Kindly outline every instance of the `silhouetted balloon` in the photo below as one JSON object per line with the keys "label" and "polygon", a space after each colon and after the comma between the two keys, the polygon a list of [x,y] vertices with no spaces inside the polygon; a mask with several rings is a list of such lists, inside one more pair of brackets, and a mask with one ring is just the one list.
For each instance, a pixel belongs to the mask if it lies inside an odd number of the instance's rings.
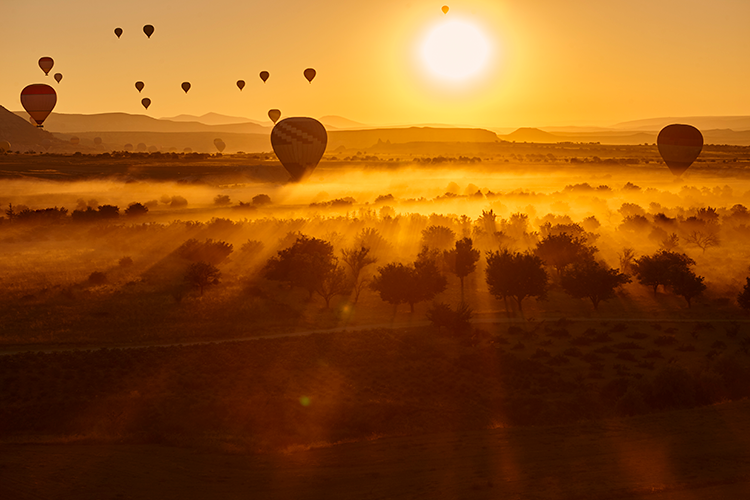
{"label": "silhouetted balloon", "polygon": [[143,28],[143,30],[147,37],[150,38],[150,37],[154,32],[154,27],[151,25],[145,25]]}
{"label": "silhouetted balloon", "polygon": [[123,32],[122,28],[118,27],[116,28],[115,28],[114,32],[118,38],[119,39]]}
{"label": "silhouetted balloon", "polygon": [[699,155],[703,146],[703,137],[700,131],[696,128],[690,125],[680,124],[671,124],[662,129],[659,133],[657,139],[658,150],[660,154],[672,173],[678,176],[685,172]]}
{"label": "silhouetted balloon", "polygon": [[191,86],[192,85],[188,82],[183,82],[181,85],[181,87],[184,91],[186,93],[190,90]]}
{"label": "silhouetted balloon", "polygon": [[61,73],[56,73],[54,76],[54,78],[57,82],[58,83],[62,80],[63,76]]}
{"label": "silhouetted balloon", "polygon": [[70,143],[73,145],[78,145],[80,142],[80,138],[76,136],[72,136],[70,139]]}
{"label": "silhouetted balloon", "polygon": [[309,176],[322,158],[327,142],[327,133],[324,126],[317,120],[307,117],[291,117],[279,121],[274,127],[271,133],[271,141],[273,149],[282,164],[289,173],[293,182],[299,181]]}
{"label": "silhouetted balloon", "polygon": [[130,143],[126,143],[123,147],[124,150],[127,151],[131,151],[133,149],[133,145]]}
{"label": "silhouetted balloon", "polygon": [[102,144],[102,140],[101,137],[95,137],[93,140],[94,144],[97,145],[97,146]]}
{"label": "silhouetted balloon", "polygon": [[45,84],[33,84],[24,88],[21,93],[21,101],[22,105],[27,112],[36,123],[38,127],[41,127],[44,121],[54,108],[57,98],[56,93],[53,88]]}
{"label": "silhouetted balloon", "polygon": [[49,71],[53,68],[54,64],[54,60],[50,57],[43,57],[39,59],[38,64],[45,74],[46,75],[48,75]]}
{"label": "silhouetted balloon", "polygon": [[151,100],[148,98],[143,98],[141,102],[144,107],[144,109],[145,107],[147,110],[151,103]]}
{"label": "silhouetted balloon", "polygon": [[306,68],[303,73],[306,79],[311,83],[314,78],[315,78],[316,74],[316,73],[315,69],[311,68]]}
{"label": "silhouetted balloon", "polygon": [[218,138],[214,139],[214,144],[217,149],[220,153],[225,149],[226,145],[222,139]]}
{"label": "silhouetted balloon", "polygon": [[41,145],[45,151],[49,150],[52,144],[50,140],[48,139],[44,139],[41,143]]}
{"label": "silhouetted balloon", "polygon": [[0,141],[0,153],[7,152],[9,152],[11,149],[11,144],[7,141]]}
{"label": "silhouetted balloon", "polygon": [[184,147],[183,153],[192,153],[192,148],[188,147],[186,147],[185,149]]}
{"label": "silhouetted balloon", "polygon": [[240,91],[242,91],[245,86],[245,81],[243,80],[238,80],[236,83],[236,84]]}
{"label": "silhouetted balloon", "polygon": [[261,71],[259,75],[261,79],[264,83],[267,81],[270,76],[270,73],[267,71]]}
{"label": "silhouetted balloon", "polygon": [[135,86],[139,93],[140,93],[145,86],[145,84],[141,81],[137,81],[135,84]]}
{"label": "silhouetted balloon", "polygon": [[276,109],[270,109],[268,113],[269,118],[273,121],[274,125],[277,122],[281,115],[281,114],[280,110]]}
{"label": "silhouetted balloon", "polygon": [[449,11],[449,7],[444,5],[442,8],[442,11],[445,15]]}

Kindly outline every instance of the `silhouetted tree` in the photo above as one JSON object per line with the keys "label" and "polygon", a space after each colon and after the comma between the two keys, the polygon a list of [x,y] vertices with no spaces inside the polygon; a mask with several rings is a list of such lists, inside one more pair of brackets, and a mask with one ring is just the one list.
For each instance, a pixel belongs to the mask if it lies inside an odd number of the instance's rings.
{"label": "silhouetted tree", "polygon": [[357,248],[365,247],[369,249],[369,254],[376,257],[381,257],[390,249],[390,245],[386,239],[381,234],[378,230],[374,228],[367,227],[360,230],[357,234],[354,241],[354,247]]}
{"label": "silhouetted tree", "polygon": [[261,206],[271,204],[272,202],[271,198],[268,195],[264,194],[258,194],[252,198],[252,204],[256,206]]}
{"label": "silhouetted tree", "polygon": [[717,232],[710,230],[701,231],[695,230],[689,233],[685,236],[685,240],[690,243],[694,244],[700,248],[701,248],[703,253],[709,248],[720,244],[720,240]]}
{"label": "silhouetted tree", "polygon": [[95,271],[90,274],[88,278],[88,282],[93,285],[103,285],[108,283],[108,279],[105,273],[100,271]]}
{"label": "silhouetted tree", "polygon": [[324,300],[326,309],[328,310],[331,298],[337,295],[346,295],[350,293],[352,289],[352,284],[347,278],[345,270],[341,267],[337,265],[326,273],[316,287],[315,290]]}
{"label": "silhouetted tree", "polygon": [[591,260],[597,248],[592,246],[588,246],[584,238],[571,236],[567,233],[551,234],[541,240],[534,251],[535,255],[543,260],[547,264],[555,268],[559,276],[566,267],[578,261]]}
{"label": "silhouetted tree", "polygon": [[426,316],[433,326],[440,330],[444,327],[452,333],[460,333],[469,330],[473,313],[472,309],[463,302],[454,310],[447,304],[441,302],[439,303],[433,303],[426,312]]}
{"label": "silhouetted tree", "polygon": [[435,261],[427,252],[423,252],[413,265],[407,266],[400,263],[390,263],[383,267],[379,268],[370,284],[370,288],[378,293],[383,300],[397,306],[402,303],[409,303],[411,312],[414,313],[414,304],[434,298],[437,294],[445,290],[447,283],[446,277],[441,274]]}
{"label": "silhouetted tree", "polygon": [[189,285],[200,289],[200,295],[203,295],[204,288],[211,285],[218,284],[221,273],[215,266],[207,262],[193,262],[188,268],[184,277],[185,282]]}
{"label": "silhouetted tree", "polygon": [[138,216],[142,216],[147,214],[149,209],[141,203],[131,203],[125,211],[125,215],[132,217]]}
{"label": "silhouetted tree", "polygon": [[229,195],[225,195],[219,194],[214,197],[214,204],[218,206],[226,206],[231,204],[231,200]]}
{"label": "silhouetted tree", "polygon": [[743,288],[741,292],[737,295],[737,302],[741,308],[746,310],[750,310],[750,278],[746,278],[746,283]]}
{"label": "silhouetted tree", "polygon": [[421,234],[421,245],[433,249],[443,250],[449,248],[453,245],[456,238],[455,232],[446,226],[438,225],[431,225],[424,229]]}
{"label": "silhouetted tree", "polygon": [[177,255],[184,259],[196,262],[202,261],[217,265],[227,258],[229,254],[233,251],[233,245],[223,241],[215,241],[211,238],[201,242],[193,238],[184,242],[176,251]]}
{"label": "silhouetted tree", "polygon": [[629,277],[615,269],[609,268],[601,263],[593,260],[584,260],[573,264],[563,271],[560,283],[564,291],[575,298],[588,298],[592,303],[594,309],[598,310],[599,303],[615,297],[615,288],[631,281]]}
{"label": "silhouetted tree", "polygon": [[293,286],[301,287],[308,291],[310,299],[316,290],[320,288],[327,277],[336,267],[337,260],[334,255],[332,244],[326,241],[304,235],[300,235],[292,246],[281,250],[273,257],[268,260],[263,270],[263,275],[270,280],[285,282]]}
{"label": "silhouetted tree", "polygon": [[480,252],[473,248],[473,241],[469,238],[465,238],[456,241],[454,249],[444,251],[444,259],[450,272],[457,275],[460,280],[462,301],[464,293],[464,278],[473,272],[476,268],[476,264],[480,257]]}
{"label": "silhouetted tree", "polygon": [[660,248],[663,250],[671,252],[675,250],[675,249],[679,247],[679,236],[674,232],[669,234],[661,241]]}
{"label": "silhouetted tree", "polygon": [[13,224],[13,222],[16,217],[17,213],[14,209],[12,203],[9,203],[9,208],[5,211],[7,218],[8,216],[9,223]]}
{"label": "silhouetted tree", "polygon": [[627,247],[622,249],[622,253],[618,254],[620,265],[620,269],[626,274],[631,275],[633,274],[633,270],[635,254],[635,249]]}
{"label": "silhouetted tree", "polygon": [[485,271],[489,292],[496,297],[510,297],[515,299],[522,316],[523,316],[522,301],[527,297],[535,297],[542,298],[546,297],[548,282],[548,276],[544,268],[542,258],[529,252],[524,253],[514,252],[505,249],[498,252],[488,252],[486,257],[487,265]]}
{"label": "silhouetted tree", "polygon": [[670,285],[672,277],[678,274],[690,271],[690,266],[696,264],[694,260],[684,254],[662,250],[653,255],[647,255],[635,260],[634,267],[635,274],[641,284],[652,287],[655,295],[660,285],[665,288]]}
{"label": "silhouetted tree", "polygon": [[692,299],[700,295],[706,288],[703,277],[697,276],[691,269],[681,269],[673,271],[669,280],[669,289],[675,294],[683,297],[686,301],[690,309]]}
{"label": "silhouetted tree", "polygon": [[352,276],[352,286],[354,294],[354,301],[355,305],[362,290],[370,280],[360,275],[365,267],[375,263],[377,259],[369,255],[370,247],[360,246],[359,248],[341,249],[342,259],[350,268]]}
{"label": "silhouetted tree", "polygon": [[119,217],[119,207],[111,205],[102,205],[98,207],[99,217],[101,219],[114,219]]}

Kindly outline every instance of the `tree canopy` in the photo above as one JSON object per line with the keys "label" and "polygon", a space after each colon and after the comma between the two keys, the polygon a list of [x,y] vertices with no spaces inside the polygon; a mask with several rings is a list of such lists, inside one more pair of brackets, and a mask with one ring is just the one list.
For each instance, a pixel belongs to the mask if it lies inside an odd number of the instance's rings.
{"label": "tree canopy", "polygon": [[548,276],[543,266],[543,262],[540,257],[529,252],[511,252],[506,249],[499,251],[492,251],[487,253],[486,281],[488,285],[490,293],[496,297],[511,297],[515,299],[521,314],[523,314],[522,301],[527,297],[545,298],[548,287]]}

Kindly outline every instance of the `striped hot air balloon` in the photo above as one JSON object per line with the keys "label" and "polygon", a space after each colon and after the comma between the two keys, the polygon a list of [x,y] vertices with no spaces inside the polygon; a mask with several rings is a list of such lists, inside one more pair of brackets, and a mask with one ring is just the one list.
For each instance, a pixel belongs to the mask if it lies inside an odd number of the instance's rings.
{"label": "striped hot air balloon", "polygon": [[42,124],[54,108],[57,98],[55,90],[47,84],[32,84],[23,89],[20,97],[22,105],[26,111],[36,123],[38,127],[42,127]]}
{"label": "striped hot air balloon", "polygon": [[297,182],[309,176],[313,171],[322,157],[327,143],[327,133],[324,126],[317,120],[307,117],[291,117],[279,121],[274,127],[271,133],[271,141],[273,149],[282,164],[291,176],[291,182]]}
{"label": "striped hot air balloon", "polygon": [[46,75],[48,75],[49,71],[53,68],[54,64],[54,60],[50,57],[43,57],[39,59],[38,64],[45,74]]}
{"label": "striped hot air balloon", "polygon": [[679,176],[685,172],[700,154],[703,146],[703,137],[700,131],[696,128],[690,125],[680,124],[671,124],[662,129],[658,135],[657,140],[658,149],[660,154],[670,170],[674,175]]}

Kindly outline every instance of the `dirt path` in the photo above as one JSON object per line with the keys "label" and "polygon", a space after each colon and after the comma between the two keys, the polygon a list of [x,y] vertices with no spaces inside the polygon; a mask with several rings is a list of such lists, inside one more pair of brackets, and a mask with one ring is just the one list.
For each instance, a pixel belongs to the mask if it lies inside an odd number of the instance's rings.
{"label": "dirt path", "polygon": [[274,455],[243,455],[208,453],[189,449],[143,445],[59,445],[17,444],[0,446],[0,498],[15,499],[247,499],[391,499],[395,498],[496,499],[585,499],[638,498],[674,500],[750,498],[750,400],[714,406],[624,419],[554,427],[501,429],[391,438]]}

